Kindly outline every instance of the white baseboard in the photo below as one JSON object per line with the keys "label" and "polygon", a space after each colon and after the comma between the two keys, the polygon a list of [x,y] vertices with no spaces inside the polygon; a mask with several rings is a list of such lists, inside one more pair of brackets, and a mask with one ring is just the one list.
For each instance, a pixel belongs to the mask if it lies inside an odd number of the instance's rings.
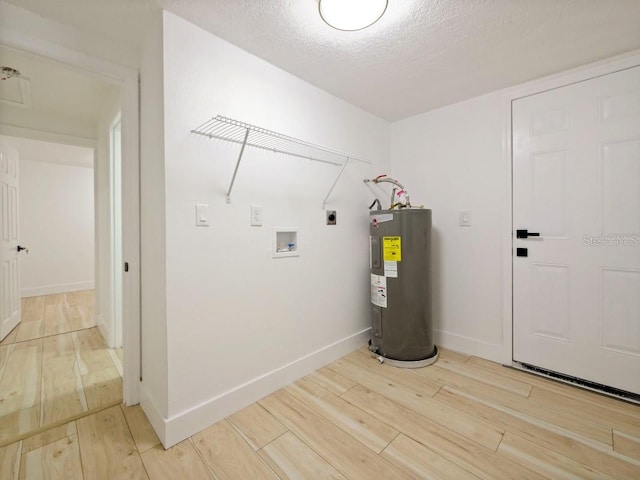
{"label": "white baseboard", "polygon": [[154,430],[163,443],[165,443],[163,439],[166,437],[166,420],[157,407],[145,387],[144,383],[140,382],[138,388],[140,404]]}
{"label": "white baseboard", "polygon": [[370,334],[370,329],[368,328],[322,348],[288,364],[263,375],[192,408],[166,419],[162,416],[149,397],[142,385],[140,389],[141,405],[164,446],[168,448],[264,397],[308,374],[366,344]]}
{"label": "white baseboard", "polygon": [[503,345],[490,343],[474,338],[464,336],[450,332],[438,330],[434,330],[434,338],[436,346],[442,347],[448,349],[469,355],[475,356],[503,364],[507,363],[511,364],[511,356],[509,348]]}
{"label": "white baseboard", "polygon": [[65,284],[61,284],[42,286],[38,287],[24,288],[21,291],[21,297],[23,298],[37,296],[47,295],[94,289],[94,281],[89,281],[87,282],[81,282]]}

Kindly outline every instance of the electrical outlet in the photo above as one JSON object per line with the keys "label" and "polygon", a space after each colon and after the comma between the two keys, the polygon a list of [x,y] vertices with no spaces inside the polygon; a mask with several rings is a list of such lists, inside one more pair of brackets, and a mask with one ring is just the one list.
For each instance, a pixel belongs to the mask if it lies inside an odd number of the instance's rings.
{"label": "electrical outlet", "polygon": [[259,205],[251,205],[251,226],[262,226],[263,212],[263,207]]}
{"label": "electrical outlet", "polygon": [[326,221],[327,225],[336,225],[337,223],[337,212],[335,211],[330,210],[326,212]]}

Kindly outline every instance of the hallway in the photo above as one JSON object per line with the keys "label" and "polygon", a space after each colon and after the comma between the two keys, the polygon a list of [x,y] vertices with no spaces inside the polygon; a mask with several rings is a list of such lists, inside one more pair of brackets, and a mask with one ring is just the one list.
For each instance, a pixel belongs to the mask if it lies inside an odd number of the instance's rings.
{"label": "hallway", "polygon": [[50,428],[112,405],[122,403],[122,349],[111,350],[107,348],[95,322],[94,313],[94,294],[92,290],[69,293],[26,298],[22,300],[22,321],[0,344],[0,445],[6,445],[44,428]]}

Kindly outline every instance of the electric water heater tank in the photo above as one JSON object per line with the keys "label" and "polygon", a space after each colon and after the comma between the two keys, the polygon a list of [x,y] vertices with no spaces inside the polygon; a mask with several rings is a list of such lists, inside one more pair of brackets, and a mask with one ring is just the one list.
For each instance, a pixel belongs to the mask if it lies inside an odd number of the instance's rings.
{"label": "electric water heater tank", "polygon": [[431,261],[430,257],[432,213],[430,209],[406,208],[398,210],[379,210],[370,212],[371,297],[372,319],[370,350],[382,361],[399,367],[414,368],[428,365],[436,361],[439,352],[433,341],[431,290],[430,277]]}

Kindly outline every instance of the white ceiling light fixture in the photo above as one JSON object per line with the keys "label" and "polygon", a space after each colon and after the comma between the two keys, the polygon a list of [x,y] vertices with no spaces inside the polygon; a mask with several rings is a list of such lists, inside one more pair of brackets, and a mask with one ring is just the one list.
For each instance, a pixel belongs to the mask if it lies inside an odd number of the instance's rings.
{"label": "white ceiling light fixture", "polygon": [[357,31],[369,27],[378,21],[385,12],[388,4],[388,0],[319,0],[319,11],[322,18],[328,25],[336,29],[344,31]]}

